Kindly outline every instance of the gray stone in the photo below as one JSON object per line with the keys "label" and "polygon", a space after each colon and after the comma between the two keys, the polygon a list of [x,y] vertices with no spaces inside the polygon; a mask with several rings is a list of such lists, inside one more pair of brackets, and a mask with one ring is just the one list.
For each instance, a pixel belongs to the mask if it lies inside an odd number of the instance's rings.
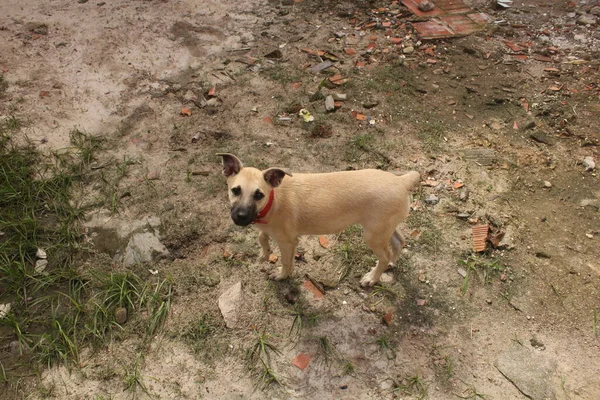
{"label": "gray stone", "polygon": [[334,100],[333,96],[329,95],[328,95],[325,100],[325,109],[328,111],[333,111],[335,108]]}
{"label": "gray stone", "polygon": [[432,194],[425,199],[425,203],[430,205],[434,205],[438,203],[439,202],[439,198],[436,196]]}
{"label": "gray stone", "polygon": [[404,54],[412,54],[414,51],[414,47],[412,46],[408,46],[404,48],[403,51]]}
{"label": "gray stone", "polygon": [[596,6],[592,8],[589,12],[591,14],[596,16],[600,15],[600,6]]}
{"label": "gray stone", "polygon": [[556,361],[539,352],[535,352],[523,346],[518,345],[514,345],[499,355],[495,363],[496,368],[502,373],[502,375],[517,387],[517,389],[532,400],[554,398],[554,392],[551,386],[551,379],[556,370]]}
{"label": "gray stone", "polygon": [[122,261],[124,265],[129,266],[140,263],[156,261],[164,258],[168,258],[170,254],[167,248],[160,241],[154,232],[140,232],[132,235],[125,249]]}
{"label": "gray stone", "polygon": [[585,171],[593,171],[595,168],[595,162],[593,158],[594,157],[588,156],[584,158],[583,162],[584,168],[585,166]]}
{"label": "gray stone", "polygon": [[237,326],[238,318],[238,313],[242,299],[242,289],[241,282],[238,282],[221,295],[218,300],[218,305],[224,320],[228,328],[234,328]]}
{"label": "gray stone", "polygon": [[597,21],[597,17],[593,15],[589,14],[583,14],[578,18],[576,22],[581,25],[592,25],[596,23]]}
{"label": "gray stone", "polygon": [[389,283],[387,284],[394,282],[394,278],[393,274],[389,272],[386,272],[381,275],[380,280],[381,283]]}

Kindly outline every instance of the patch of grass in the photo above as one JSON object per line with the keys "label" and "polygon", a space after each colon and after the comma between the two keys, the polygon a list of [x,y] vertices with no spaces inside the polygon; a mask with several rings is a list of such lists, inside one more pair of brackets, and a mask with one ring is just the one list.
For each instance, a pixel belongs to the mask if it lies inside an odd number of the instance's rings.
{"label": "patch of grass", "polygon": [[[399,65],[382,65],[372,69],[370,75],[364,82],[364,88],[375,92],[379,92],[383,93],[388,92],[401,92],[406,90],[406,81],[410,81],[410,77],[406,74],[407,70],[406,68]],[[402,82],[403,78],[405,82],[404,86]]]}
{"label": "patch of grass", "polygon": [[377,165],[378,168],[386,169],[391,165],[391,160],[383,151],[383,149],[387,149],[387,144],[380,144],[380,138],[371,133],[362,134],[356,135],[350,138],[346,146],[343,160],[353,163],[360,163],[360,167],[367,166],[373,167],[372,163]]}
{"label": "patch of grass", "polygon": [[393,302],[397,301],[401,296],[398,292],[388,285],[382,283],[378,283],[373,289],[372,293],[371,291],[371,296],[382,296]]}
{"label": "patch of grass", "polygon": [[0,97],[4,96],[5,93],[8,87],[8,83],[2,74],[1,76],[0,74]]}
{"label": "patch of grass", "polygon": [[323,355],[326,364],[329,365],[333,359],[338,362],[342,375],[351,375],[355,372],[355,367],[353,363],[344,357],[330,340],[327,336],[320,336],[315,338],[317,342],[319,350]]}
{"label": "patch of grass", "polygon": [[295,303],[291,314],[294,318],[288,335],[300,336],[304,328],[316,326],[322,316],[318,313],[313,311],[308,310],[308,304],[301,299]]}
{"label": "patch of grass", "polygon": [[458,260],[459,265],[463,266],[466,272],[461,289],[461,294],[465,294],[468,289],[471,276],[472,273],[479,274],[480,272],[483,276],[483,283],[489,283],[490,276],[494,276],[506,268],[497,260],[488,260],[476,255],[470,255],[465,259]]}
{"label": "patch of grass", "polygon": [[82,315],[78,312],[70,313],[60,313],[58,306],[52,306],[52,319],[48,328],[39,338],[33,349],[33,359],[41,364],[50,367],[58,362],[61,362],[69,367],[71,361],[78,362],[79,360],[80,335],[78,335],[78,330],[80,326],[79,321]]}
{"label": "patch of grass", "polygon": [[222,347],[218,335],[222,330],[222,326],[209,314],[202,314],[187,327],[183,331],[182,336],[186,342],[190,345],[195,354],[201,356],[204,361],[210,360],[213,355],[217,352],[220,352]]}
{"label": "patch of grass", "polygon": [[411,212],[407,220],[407,226],[412,229],[416,229],[420,231],[420,233],[416,239],[409,237],[408,240],[413,241],[427,249],[434,252],[438,252],[443,244],[443,235],[441,230],[437,227],[428,213],[423,211],[417,211],[415,212]]}
{"label": "patch of grass", "polygon": [[364,151],[369,151],[373,145],[374,139],[373,134],[365,134],[357,135],[351,138],[349,144],[356,149]]}
{"label": "patch of grass", "polygon": [[115,318],[116,311],[121,308],[125,309],[129,320],[134,311],[146,309],[148,317],[146,321],[145,339],[148,339],[154,335],[164,326],[170,307],[173,294],[171,278],[157,280],[154,286],[150,283],[144,281],[134,273],[127,272],[103,274],[98,272],[94,278],[99,284],[100,288],[90,300],[92,310],[86,324],[86,329],[100,344],[112,334],[114,328],[122,330]]}
{"label": "patch of grass", "polygon": [[341,259],[341,270],[339,274],[339,280],[340,282],[347,278],[354,269],[360,272],[367,270],[374,266],[377,260],[370,248],[366,244],[362,236],[362,228],[358,225],[353,225],[348,228],[338,236],[337,245],[335,252]]}
{"label": "patch of grass", "polygon": [[332,357],[338,358],[338,354],[337,350],[333,344],[332,344],[327,336],[322,336],[318,338],[318,342],[320,351],[323,353],[325,360],[326,364],[329,364]]}
{"label": "patch of grass", "polygon": [[421,377],[417,374],[408,378],[395,388],[395,391],[407,395],[411,395],[415,397],[420,400],[426,398],[427,394],[427,387]]}
{"label": "patch of grass", "polygon": [[430,121],[426,121],[421,124],[418,134],[419,139],[422,141],[424,149],[430,152],[435,151],[440,149],[442,144],[444,141],[444,136],[445,130],[443,124],[440,122]]}
{"label": "patch of grass", "polygon": [[301,81],[302,75],[300,71],[296,69],[288,68],[284,68],[280,65],[277,65],[270,68],[266,68],[261,70],[261,74],[265,76],[269,79],[273,81],[277,82],[283,85],[288,85],[294,82]]}
{"label": "patch of grass", "polygon": [[124,391],[130,391],[135,397],[138,387],[147,395],[152,398],[151,394],[143,382],[142,377],[140,373],[140,365],[141,355],[139,355],[133,364],[128,366],[124,366],[124,375],[123,377]]}
{"label": "patch of grass", "polygon": [[282,384],[282,378],[276,374],[272,367],[271,360],[271,354],[281,355],[280,351],[271,341],[272,337],[264,329],[262,333],[255,331],[255,338],[253,344],[247,349],[246,356],[247,363],[250,370],[254,372],[255,377],[257,378],[256,385],[258,387],[264,388],[272,384]]}
{"label": "patch of grass", "polygon": [[[13,333],[1,340],[18,340],[21,350],[31,350],[30,359],[43,365],[51,365],[58,361],[66,363],[78,359],[80,342],[80,328],[83,311],[77,294],[70,291],[71,285],[80,280],[72,267],[74,256],[82,250],[79,220],[83,212],[73,205],[72,196],[77,184],[84,181],[89,163],[98,147],[93,137],[80,133],[71,135],[72,151],[64,153],[56,153],[45,159],[30,145],[16,145],[9,132],[20,127],[19,121],[13,117],[4,121],[0,127],[0,233],[0,285],[3,289],[3,296],[11,301],[12,312],[0,322]],[[36,253],[41,247],[47,254],[48,266],[41,272],[34,269],[37,258]]]}
{"label": "patch of grass", "polygon": [[485,400],[486,396],[485,394],[481,393],[479,393],[475,386],[470,384],[468,384],[460,378],[458,379],[469,388],[465,389],[462,394],[452,393],[456,396],[463,399],[480,399]]}
{"label": "patch of grass", "polygon": [[388,360],[392,360],[396,358],[396,353],[390,335],[387,333],[376,337],[372,342],[377,345],[380,351],[383,352]]}
{"label": "patch of grass", "polygon": [[1,126],[2,130],[15,131],[19,129],[22,125],[20,120],[14,115],[9,115],[3,122]]}

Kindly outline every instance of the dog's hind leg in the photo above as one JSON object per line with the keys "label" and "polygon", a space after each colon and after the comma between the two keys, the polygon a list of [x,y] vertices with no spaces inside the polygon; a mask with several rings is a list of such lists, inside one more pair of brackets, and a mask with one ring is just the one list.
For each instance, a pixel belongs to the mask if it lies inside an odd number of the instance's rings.
{"label": "dog's hind leg", "polygon": [[276,240],[280,250],[281,254],[281,259],[282,267],[278,268],[270,274],[270,278],[278,281],[285,279],[291,275],[293,271],[293,267],[295,251],[299,241],[297,237],[292,238],[294,239],[288,240]]}
{"label": "dog's hind leg", "polygon": [[264,232],[261,231],[259,234],[258,239],[260,245],[262,249],[261,257],[261,260],[266,261],[268,260],[270,255],[271,255],[271,250],[269,242],[269,235]]}
{"label": "dog's hind leg", "polygon": [[388,265],[392,258],[393,254],[389,247],[389,239],[392,235],[392,232],[383,234],[380,232],[367,230],[365,226],[365,241],[377,257],[378,259],[377,265],[361,278],[361,286],[374,286],[379,280],[381,275],[388,267]]}
{"label": "dog's hind leg", "polygon": [[390,239],[390,243],[392,250],[392,255],[390,261],[390,266],[392,266],[394,262],[395,263],[399,256],[400,252],[405,245],[405,240],[401,234],[396,230],[395,229]]}

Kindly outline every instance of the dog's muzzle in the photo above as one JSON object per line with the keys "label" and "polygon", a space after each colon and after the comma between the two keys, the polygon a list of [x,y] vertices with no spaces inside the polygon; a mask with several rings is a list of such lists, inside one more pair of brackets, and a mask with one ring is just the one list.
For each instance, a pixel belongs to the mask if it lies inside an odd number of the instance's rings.
{"label": "dog's muzzle", "polygon": [[247,226],[251,224],[256,218],[256,208],[251,209],[238,207],[231,210],[231,217],[234,223],[239,226]]}

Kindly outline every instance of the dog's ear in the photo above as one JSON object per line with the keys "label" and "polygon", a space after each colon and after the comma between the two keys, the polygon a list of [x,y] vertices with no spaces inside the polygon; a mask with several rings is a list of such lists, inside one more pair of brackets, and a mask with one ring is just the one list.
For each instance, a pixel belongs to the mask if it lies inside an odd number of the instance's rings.
{"label": "dog's ear", "polygon": [[279,186],[285,175],[293,176],[290,172],[280,168],[270,168],[264,171],[263,170],[263,175],[266,182],[273,187]]}
{"label": "dog's ear", "polygon": [[240,160],[234,155],[227,153],[218,153],[215,155],[222,157],[223,173],[227,178],[231,176],[239,173],[243,166]]}

